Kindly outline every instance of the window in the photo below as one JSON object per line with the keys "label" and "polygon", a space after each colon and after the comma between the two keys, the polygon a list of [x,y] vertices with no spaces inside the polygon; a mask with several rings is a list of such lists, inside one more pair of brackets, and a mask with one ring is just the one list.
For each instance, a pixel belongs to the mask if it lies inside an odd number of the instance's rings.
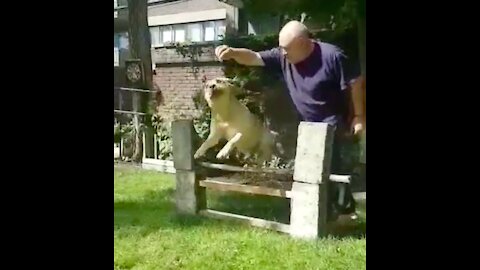
{"label": "window", "polygon": [[160,32],[160,31],[159,27],[151,27],[150,30],[151,40],[151,44],[153,47],[157,47],[161,45]]}
{"label": "window", "polygon": [[114,47],[114,66],[117,67],[119,66],[120,62],[119,52],[119,48],[118,47]]}
{"label": "window", "polygon": [[198,42],[202,41],[202,24],[200,23],[197,23],[193,24],[188,24],[187,27],[187,31],[188,40],[192,42]]}
{"label": "window", "polygon": [[179,26],[175,26],[175,33],[174,31],[175,38],[175,42],[184,42],[185,40],[185,27],[186,29],[185,25],[177,25]]}
{"label": "window", "polygon": [[204,41],[214,41],[215,39],[215,22],[208,22],[204,24]]}
{"label": "window", "polygon": [[150,27],[151,43],[153,47],[167,46],[171,43],[176,42],[184,42],[188,41],[193,42],[209,42],[219,40],[221,40],[225,34],[226,28],[224,20],[217,21],[212,21],[192,23],[162,26],[156,26]]}
{"label": "window", "polygon": [[128,32],[123,32],[125,33],[121,33],[119,37],[119,48],[122,49],[128,50],[129,48],[129,41]]}
{"label": "window", "polygon": [[166,45],[167,45],[173,41],[173,34],[172,27],[170,26],[165,26],[160,28],[162,33],[162,39],[161,44],[165,46]]}
{"label": "window", "polygon": [[279,16],[257,16],[251,15],[247,17],[248,28],[247,31],[248,34],[259,35],[269,34],[274,33],[278,33],[278,29],[280,28],[280,20]]}
{"label": "window", "polygon": [[119,66],[119,42],[120,44],[119,40],[119,36],[118,34],[114,34],[114,66]]}
{"label": "window", "polygon": [[114,34],[114,47],[117,47],[118,48],[120,44],[119,38],[120,40],[120,34]]}
{"label": "window", "polygon": [[129,47],[128,32],[124,32],[122,33],[115,33],[114,36],[114,66],[123,66],[124,64],[125,58],[127,58],[129,54]]}
{"label": "window", "polygon": [[226,33],[226,29],[225,22],[223,21],[216,21],[215,23],[217,34],[216,32],[216,37],[218,40],[222,40],[224,37]]}
{"label": "window", "polygon": [[[118,1],[116,0],[114,0],[114,8],[118,7]],[[118,11],[114,11],[114,18],[118,18]]]}

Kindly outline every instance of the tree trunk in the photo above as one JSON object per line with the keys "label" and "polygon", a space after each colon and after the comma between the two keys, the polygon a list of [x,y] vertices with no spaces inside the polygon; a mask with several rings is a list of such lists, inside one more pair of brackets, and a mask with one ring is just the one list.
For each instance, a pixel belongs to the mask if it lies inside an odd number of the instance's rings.
{"label": "tree trunk", "polygon": [[[153,89],[152,80],[151,40],[148,25],[148,18],[147,0],[128,0],[129,18],[129,40],[131,57],[135,59],[140,59],[142,63],[144,74],[144,80],[139,87],[151,90]],[[142,133],[140,129],[141,122],[145,123],[146,118],[140,121],[140,116],[136,115],[134,117],[135,129],[135,151],[132,159],[136,162],[141,162],[143,155]],[[151,96],[138,93],[134,93],[134,108],[138,111],[147,112],[148,100]],[[153,151],[151,143],[148,143],[146,148],[147,156],[151,156]],[[151,136],[151,132],[147,132],[146,140],[149,140]]]}

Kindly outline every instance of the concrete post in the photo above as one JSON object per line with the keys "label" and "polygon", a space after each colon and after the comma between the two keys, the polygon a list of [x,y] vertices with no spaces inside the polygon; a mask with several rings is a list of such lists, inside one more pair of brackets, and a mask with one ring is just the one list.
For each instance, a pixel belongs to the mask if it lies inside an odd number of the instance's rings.
{"label": "concrete post", "polygon": [[172,130],[173,152],[174,166],[176,170],[176,192],[175,196],[177,213],[181,214],[196,214],[201,209],[205,209],[206,207],[205,188],[199,186],[199,183],[195,173],[193,141],[194,135],[193,121],[189,119],[187,120],[177,120],[172,123]]}
{"label": "concrete post", "polygon": [[334,128],[324,123],[301,122],[298,128],[298,134],[294,173],[294,182],[292,188],[290,228],[290,234],[294,237],[308,239],[315,239],[326,234],[327,223],[328,199],[328,189],[334,132]]}

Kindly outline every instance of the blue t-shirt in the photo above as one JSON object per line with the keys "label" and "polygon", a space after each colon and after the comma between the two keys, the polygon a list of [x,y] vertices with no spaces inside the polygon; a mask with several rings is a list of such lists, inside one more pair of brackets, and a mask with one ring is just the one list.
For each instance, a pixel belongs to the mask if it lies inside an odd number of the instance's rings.
{"label": "blue t-shirt", "polygon": [[294,104],[303,121],[316,122],[325,122],[335,126],[343,124],[348,111],[348,105],[345,93],[349,83],[354,79],[359,76],[359,68],[352,66],[348,63],[348,59],[340,48],[331,44],[316,41],[314,49],[311,55],[303,61],[294,65],[288,62],[282,53],[280,48],[274,48],[270,50],[259,52],[268,70],[282,75]]}

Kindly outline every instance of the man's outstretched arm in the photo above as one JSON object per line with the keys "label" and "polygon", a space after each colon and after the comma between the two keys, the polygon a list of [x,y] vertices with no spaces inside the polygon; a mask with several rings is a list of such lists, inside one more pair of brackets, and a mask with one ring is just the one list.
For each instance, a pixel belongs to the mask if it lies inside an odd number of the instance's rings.
{"label": "man's outstretched arm", "polygon": [[262,58],[259,53],[245,48],[233,48],[226,45],[220,45],[215,50],[215,54],[220,61],[234,59],[237,63],[248,66],[264,66],[265,64]]}

